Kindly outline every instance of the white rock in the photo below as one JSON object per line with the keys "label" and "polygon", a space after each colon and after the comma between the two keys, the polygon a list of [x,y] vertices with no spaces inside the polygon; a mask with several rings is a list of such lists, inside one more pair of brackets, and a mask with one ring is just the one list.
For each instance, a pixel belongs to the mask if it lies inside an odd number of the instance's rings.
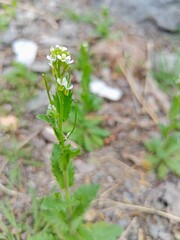
{"label": "white rock", "polygon": [[46,141],[47,140],[48,142],[52,142],[53,143],[57,141],[57,139],[52,128],[48,126],[47,127],[46,126],[42,132],[42,135]]}
{"label": "white rock", "polygon": [[101,97],[106,98],[113,101],[117,101],[120,100],[123,94],[122,90],[117,88],[114,88],[109,86],[104,82],[100,80],[96,79],[98,80],[93,80],[90,84],[90,89],[92,93],[96,94]]}
{"label": "white rock", "polygon": [[15,54],[15,59],[16,61],[26,65],[29,66],[34,62],[37,54],[38,47],[36,43],[30,40],[23,39],[19,39],[15,41],[14,41],[12,45],[13,50]]}

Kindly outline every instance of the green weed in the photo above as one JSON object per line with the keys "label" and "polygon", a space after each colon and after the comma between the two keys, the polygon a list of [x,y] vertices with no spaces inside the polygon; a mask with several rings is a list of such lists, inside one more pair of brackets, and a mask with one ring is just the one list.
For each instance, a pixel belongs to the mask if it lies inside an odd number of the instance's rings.
{"label": "green weed", "polygon": [[5,31],[8,27],[11,20],[15,17],[16,13],[17,0],[12,0],[10,5],[5,4],[1,3],[0,4],[0,30]]}
{"label": "green weed", "polygon": [[154,77],[157,81],[162,89],[167,92],[171,91],[172,93],[172,89],[175,89],[176,87],[176,83],[175,83],[177,78],[179,77],[180,73],[180,55],[178,52],[176,55],[175,63],[171,66],[169,66],[169,60],[166,59],[166,57],[162,58],[161,62],[160,63],[159,69],[154,71],[153,74]]}
{"label": "green weed", "polygon": [[36,87],[38,86],[37,75],[29,70],[28,71],[27,67],[19,63],[13,63],[12,68],[2,76],[4,80],[3,83],[3,88],[1,92],[0,99],[1,111],[5,114],[8,112],[4,106],[9,103],[12,107],[12,111],[18,116],[19,116],[24,112],[25,108],[25,103],[27,100],[32,98],[35,92]]}
{"label": "green weed", "polygon": [[[90,59],[89,47],[87,43],[84,43],[80,46],[80,50],[78,55],[76,68],[81,71],[81,79],[80,83],[81,87],[81,91],[79,94],[79,99],[78,104],[76,108],[74,106],[74,116],[77,110],[77,115],[76,128],[72,135],[72,140],[78,143],[81,147],[89,152],[96,148],[103,146],[104,142],[104,138],[108,136],[109,132],[105,130],[101,127],[102,121],[103,120],[94,113],[101,107],[102,100],[98,97],[90,92],[90,84],[92,80],[91,78],[92,72],[92,67]],[[73,115],[71,115],[70,122],[69,126],[67,123],[67,132],[71,128],[74,120]]]}
{"label": "green weed", "polygon": [[[152,139],[146,142],[145,145],[148,150],[151,154],[148,156],[148,160],[149,160],[153,168],[157,173],[159,178],[162,179],[166,177],[169,172],[172,172],[178,175],[180,175],[180,98],[179,91],[175,96],[174,94],[171,104],[171,106],[168,117],[169,123],[165,125],[160,123],[159,127],[160,131],[160,137],[158,138]],[[180,90],[180,83],[178,79],[177,85],[178,83],[178,87]]]}
{"label": "green weed", "polygon": [[[83,219],[86,211],[97,194],[99,187],[97,184],[87,185],[83,185],[76,189],[73,190],[70,188],[74,186],[74,180],[75,170],[73,162],[73,159],[80,154],[79,148],[74,148],[66,141],[74,130],[74,126],[67,134],[64,129],[64,123],[66,123],[72,110],[72,106],[74,105],[73,94],[70,76],[70,66],[73,62],[67,48],[58,46],[50,49],[50,55],[47,57],[52,68],[52,72],[55,79],[55,91],[52,95],[50,91],[50,86],[45,76],[44,77],[45,84],[50,104],[49,105],[46,114],[38,115],[38,118],[50,124],[52,127],[57,138],[57,142],[53,146],[51,158],[51,164],[52,172],[59,186],[62,191],[45,196],[42,201],[41,208],[49,227],[45,232],[41,231],[30,238],[30,240],[52,239],[63,240],[67,239],[70,240],[101,240],[105,239],[108,228],[109,240],[114,240],[121,234],[122,230],[119,226],[106,223],[88,224],[84,223]],[[75,124],[76,119],[74,121]]]}
{"label": "green weed", "polygon": [[108,38],[110,35],[110,30],[113,23],[113,19],[110,16],[108,7],[104,6],[101,9],[101,11],[97,13],[95,13],[91,11],[86,11],[86,13],[81,13],[74,11],[74,8],[71,12],[71,10],[66,10],[66,12],[69,18],[74,21],[78,23],[83,23],[90,24],[93,26],[94,30],[94,35],[97,37],[104,38]]}

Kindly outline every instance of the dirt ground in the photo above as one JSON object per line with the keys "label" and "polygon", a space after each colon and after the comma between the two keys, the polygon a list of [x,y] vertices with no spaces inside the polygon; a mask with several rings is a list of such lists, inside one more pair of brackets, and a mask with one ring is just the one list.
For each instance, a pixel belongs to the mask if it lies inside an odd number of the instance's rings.
{"label": "dirt ground", "polygon": [[[48,71],[46,57],[50,47],[56,44],[65,45],[75,56],[82,41],[89,41],[92,54],[92,61],[94,65],[93,76],[102,80],[111,86],[122,90],[122,98],[118,101],[103,100],[103,107],[98,113],[104,120],[103,127],[111,132],[110,136],[105,139],[103,148],[90,153],[85,153],[75,160],[76,174],[76,184],[87,183],[98,183],[102,186],[98,197],[102,197],[108,201],[96,201],[86,215],[86,220],[91,222],[104,219],[107,221],[117,223],[125,229],[119,240],[169,240],[180,239],[180,227],[173,216],[180,216],[180,183],[178,177],[170,175],[163,181],[159,181],[154,173],[149,170],[149,164],[146,158],[147,153],[144,147],[144,141],[158,134],[157,122],[165,121],[169,105],[169,98],[160,90],[152,77],[149,73],[151,69],[151,56],[157,49],[172,48],[178,43],[174,39],[158,32],[155,39],[145,35],[144,31],[133,25],[126,25],[116,20],[111,30],[111,35],[120,31],[121,35],[113,39],[102,39],[93,35],[93,28],[90,24],[74,22],[67,17],[60,1],[47,1],[23,1],[18,5],[16,17],[5,32],[1,32],[0,36],[2,40],[0,62],[0,70],[2,74],[10,66],[14,56],[12,45],[15,40],[23,38],[34,41],[38,47],[37,56],[34,65],[39,68],[33,71],[38,72],[38,81],[42,81],[41,74],[44,69]],[[0,114],[0,119],[10,117],[11,127],[8,131],[3,128],[0,132],[0,143],[3,148],[11,149],[12,145],[11,139],[17,138],[19,149],[31,152],[31,160],[27,162],[20,155],[17,160],[19,178],[18,182],[13,184],[8,179],[9,173],[15,165],[10,164],[7,155],[0,153],[0,193],[1,201],[11,205],[17,217],[21,215],[25,208],[29,207],[31,203],[29,188],[35,189],[39,197],[48,193],[56,186],[50,170],[50,157],[54,136],[47,125],[36,119],[36,114],[44,112],[47,106],[47,101],[42,84],[37,83],[37,87],[34,91],[35,97],[24,103],[25,109],[21,117],[16,116],[12,107],[6,114]],[[78,74],[74,71],[73,76],[74,85],[78,88]],[[78,8],[78,4],[68,1],[69,7],[74,9]],[[83,2],[82,7],[87,7],[87,3]],[[7,86],[2,80],[2,88]],[[127,56],[131,59],[127,63]],[[161,211],[168,213],[163,215]],[[0,108],[4,109],[5,104]],[[118,67],[122,71],[117,71]]]}

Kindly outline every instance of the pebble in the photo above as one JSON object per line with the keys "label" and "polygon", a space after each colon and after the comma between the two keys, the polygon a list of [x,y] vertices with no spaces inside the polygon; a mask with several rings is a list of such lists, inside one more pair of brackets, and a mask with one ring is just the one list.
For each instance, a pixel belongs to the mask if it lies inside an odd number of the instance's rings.
{"label": "pebble", "polygon": [[12,45],[13,52],[15,53],[15,59],[16,61],[26,65],[28,66],[32,64],[35,60],[37,54],[38,46],[36,43],[30,40],[24,39],[19,39],[15,41],[14,41]]}
{"label": "pebble", "polygon": [[47,126],[47,128],[46,126],[42,132],[42,136],[45,137],[43,138],[49,142],[53,143],[57,141],[57,139],[52,128],[53,127]]}
{"label": "pebble", "polygon": [[90,84],[90,89],[92,93],[96,94],[101,97],[114,101],[116,101],[120,100],[123,94],[122,90],[118,88],[114,88],[109,86],[104,82],[100,80],[96,79],[96,80],[94,79]]}
{"label": "pebble", "polygon": [[3,39],[2,40],[5,45],[9,45],[12,44],[13,40],[14,42],[18,36],[17,30],[14,28],[16,27],[10,26],[8,30],[7,30],[3,36]]}
{"label": "pebble", "polygon": [[173,240],[173,238],[171,234],[166,232],[161,231],[160,233],[159,231],[159,236],[160,240]]}
{"label": "pebble", "polygon": [[50,70],[50,66],[46,63],[48,62],[37,61],[33,63],[29,68],[30,70],[35,72],[42,73],[48,72]]}
{"label": "pebble", "polygon": [[40,92],[38,96],[34,98],[27,102],[26,107],[27,107],[27,111],[37,113],[35,114],[44,113],[46,110],[47,106],[49,102],[47,95],[47,94],[46,90],[44,90]]}
{"label": "pebble", "polygon": [[149,227],[149,231],[151,235],[154,239],[157,239],[159,234],[158,226],[154,224],[151,224]]}

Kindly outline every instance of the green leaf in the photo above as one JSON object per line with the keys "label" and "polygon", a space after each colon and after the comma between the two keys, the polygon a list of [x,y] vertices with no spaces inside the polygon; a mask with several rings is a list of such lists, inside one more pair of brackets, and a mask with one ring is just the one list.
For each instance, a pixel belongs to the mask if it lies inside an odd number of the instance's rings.
{"label": "green leaf", "polygon": [[64,182],[63,176],[63,172],[60,168],[59,163],[61,154],[61,150],[59,145],[58,144],[54,144],[53,146],[51,158],[51,166],[53,174],[55,177],[60,186],[60,187],[64,188],[65,187]]}
{"label": "green leaf", "polygon": [[123,230],[121,226],[117,225],[109,224],[105,222],[99,222],[101,223],[92,224],[90,228],[93,236],[94,238],[92,239],[97,240],[115,240],[122,234]]}
{"label": "green leaf", "polygon": [[65,209],[63,201],[61,199],[59,194],[53,194],[48,196],[47,196],[43,198],[42,202],[41,207],[43,210],[54,210],[56,211],[63,210]]}
{"label": "green leaf", "polygon": [[91,130],[91,132],[95,134],[96,135],[103,137],[105,137],[109,136],[110,132],[109,134],[109,131],[102,129],[104,128],[97,127],[93,127]]}
{"label": "green leaf", "polygon": [[73,193],[73,198],[75,202],[76,200],[78,204],[77,205],[74,209],[73,212],[73,218],[75,218],[83,215],[86,210],[90,205],[91,202],[95,197],[98,191],[99,187],[99,185],[95,184],[91,185],[86,185],[82,186]]}
{"label": "green leaf", "polygon": [[91,138],[94,144],[93,143],[94,147],[99,147],[103,146],[104,142],[102,138],[94,134],[94,135],[91,136]]}
{"label": "green leaf", "polygon": [[44,122],[51,123],[51,121],[49,117],[45,114],[40,114],[35,117],[38,119],[44,121]]}
{"label": "green leaf", "polygon": [[171,109],[170,107],[169,117],[171,121],[175,119],[180,113],[180,97],[178,96],[174,96],[171,103]]}
{"label": "green leaf", "polygon": [[45,233],[39,233],[34,236],[29,237],[28,240],[56,240],[58,239],[51,234]]}
{"label": "green leaf", "polygon": [[70,110],[71,112],[72,100],[72,92],[70,91],[68,95],[69,96],[64,95],[64,100],[63,98],[64,102],[63,109],[64,107],[63,116],[63,122],[64,122],[69,118]]}
{"label": "green leaf", "polygon": [[94,147],[93,148],[93,143],[90,137],[90,136],[85,133],[84,136],[84,145],[85,149],[89,152],[93,151]]}
{"label": "green leaf", "polygon": [[159,179],[163,179],[167,176],[168,172],[168,169],[163,163],[159,165],[161,166],[158,167],[158,175]]}

